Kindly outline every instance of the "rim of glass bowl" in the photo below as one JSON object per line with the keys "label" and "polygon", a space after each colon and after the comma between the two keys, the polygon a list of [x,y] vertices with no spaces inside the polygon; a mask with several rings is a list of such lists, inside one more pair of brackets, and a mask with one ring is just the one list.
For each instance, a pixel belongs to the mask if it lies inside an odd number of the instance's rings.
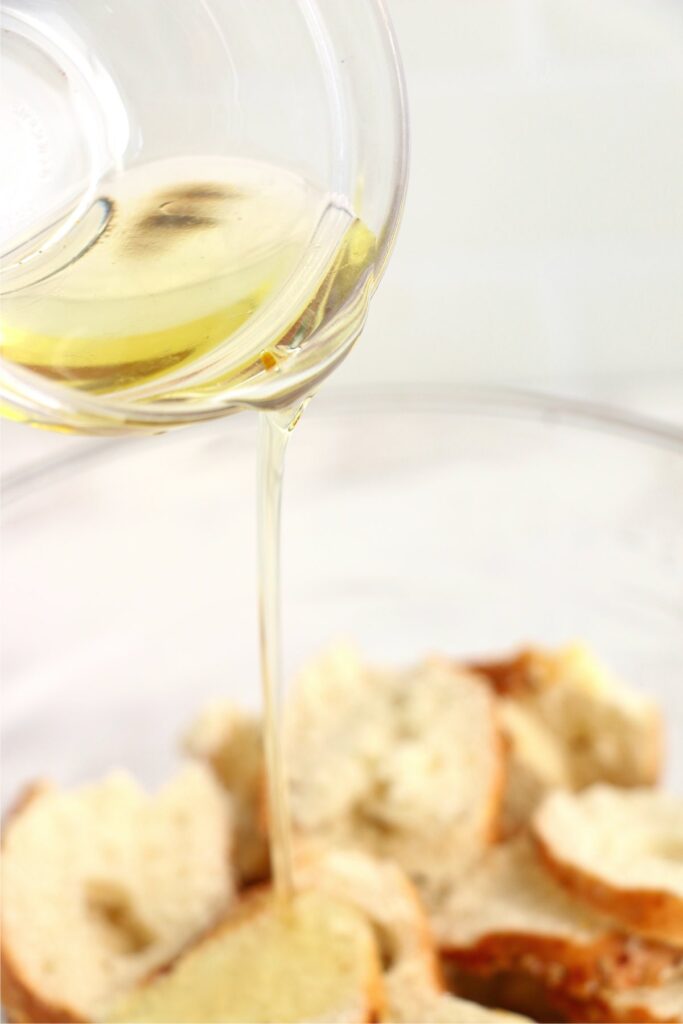
{"label": "rim of glass bowl", "polygon": [[[286,389],[279,387],[275,380],[269,389],[261,381],[256,389],[248,384],[205,398],[202,409],[187,407],[185,403],[168,398],[139,404],[118,399],[96,398],[58,382],[48,382],[40,375],[0,359],[0,402],[17,411],[30,422],[94,434],[145,433],[198,421],[214,419],[244,408],[265,408],[282,404],[282,394],[287,396],[287,404],[305,398],[310,387],[323,378],[341,360],[361,331],[365,314],[358,319],[358,328],[350,337],[348,343],[335,350],[312,371],[304,357],[298,370],[295,356],[288,371]],[[362,280],[346,304],[347,309],[359,300],[359,292],[369,288],[369,294],[374,293],[382,277],[397,235],[405,202],[408,176],[409,138],[407,95],[403,69],[395,33],[385,0],[368,0],[381,26],[388,80],[391,84],[394,126],[397,142],[394,158],[395,183],[386,217],[378,233],[379,245],[368,283]]]}
{"label": "rim of glass bowl", "polygon": [[[480,415],[485,417],[533,421],[552,427],[561,426],[622,437],[627,441],[670,452],[683,459],[683,426],[601,403],[518,389],[480,386],[421,386],[418,392],[411,387],[366,385],[349,390],[337,389],[317,400],[306,415],[322,418],[352,416],[382,416],[400,411],[407,415]],[[80,447],[57,456],[43,457],[5,475],[2,484],[1,505],[6,506],[89,464],[124,451],[132,437],[119,436],[100,440],[91,438],[86,450]],[[154,436],[136,436],[134,452],[142,444],[156,443]]]}

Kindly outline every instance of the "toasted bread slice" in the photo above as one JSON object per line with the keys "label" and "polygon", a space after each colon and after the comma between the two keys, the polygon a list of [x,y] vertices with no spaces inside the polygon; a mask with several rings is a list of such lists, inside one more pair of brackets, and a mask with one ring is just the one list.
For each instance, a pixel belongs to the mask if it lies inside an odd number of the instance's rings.
{"label": "toasted bread slice", "polygon": [[555,652],[529,649],[508,660],[477,664],[472,666],[487,677],[499,695],[513,699],[547,728],[561,745],[573,788],[582,788],[599,781],[625,787],[652,785],[661,773],[663,744],[661,716],[654,702],[628,687],[609,672],[587,648],[576,645]]}
{"label": "toasted bread slice", "polygon": [[162,973],[156,975],[113,1007],[106,1017],[107,1021],[146,1024],[234,1022],[254,1024],[316,1021],[357,1024],[375,1019],[382,1000],[379,954],[371,926],[359,910],[320,891],[310,890],[298,893],[288,905],[279,904],[271,892],[253,894],[245,900],[239,912],[216,929]]}
{"label": "toasted bread slice", "polygon": [[192,726],[184,739],[184,748],[187,753],[208,763],[230,795],[233,807],[235,833],[233,855],[237,882],[240,887],[267,880],[269,873],[269,854],[266,819],[262,729],[260,719],[242,711],[229,701],[220,701],[206,707]]}
{"label": "toasted bread slice", "polygon": [[340,846],[356,846],[377,855],[394,859],[423,887],[437,886],[442,877],[452,878],[480,855],[496,835],[504,775],[504,754],[493,693],[481,679],[436,658],[407,671],[381,670],[364,665],[353,650],[338,646],[309,666],[299,678],[286,722],[292,816],[295,832]]}
{"label": "toasted bread slice", "polygon": [[458,998],[437,988],[425,986],[423,977],[409,961],[390,969],[385,978],[386,996],[385,1022],[396,1024],[502,1024],[529,1021],[529,1018],[487,1008],[470,1001]]}
{"label": "toasted bread slice", "polygon": [[573,894],[590,906],[616,919],[621,927],[678,946],[683,946],[683,801],[672,795],[650,789],[622,790],[607,786],[594,786],[578,794],[556,793],[549,796],[535,815],[533,830],[541,855],[556,878]]}
{"label": "toasted bread slice", "polygon": [[3,1001],[11,1019],[25,1021],[95,1021],[112,998],[161,965],[214,922],[233,900],[233,882],[228,864],[232,830],[227,798],[206,768],[192,764],[157,795],[150,797],[125,773],[115,773],[100,783],[67,793],[46,785],[36,790],[7,823],[2,840],[2,965]]}
{"label": "toasted bread slice", "polygon": [[621,987],[656,984],[680,962],[680,954],[674,949],[638,940],[617,931],[609,921],[575,900],[541,865],[529,838],[522,836],[491,850],[483,861],[431,909],[434,933],[444,955],[466,970],[487,974],[521,970],[553,988],[562,988],[578,994],[602,984],[617,989]]}

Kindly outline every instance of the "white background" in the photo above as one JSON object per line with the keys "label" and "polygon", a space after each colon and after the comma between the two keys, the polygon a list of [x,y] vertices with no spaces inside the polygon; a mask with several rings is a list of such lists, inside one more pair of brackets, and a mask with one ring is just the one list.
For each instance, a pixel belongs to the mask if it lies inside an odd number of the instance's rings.
{"label": "white background", "polygon": [[[683,422],[683,2],[679,0],[390,0],[408,81],[412,126],[412,160],[409,196],[400,240],[359,345],[327,387],[337,389],[389,383],[413,387],[471,382],[519,386],[603,400],[668,420]],[[5,473],[45,455],[87,443],[5,425],[2,464]]]}
{"label": "white background", "polygon": [[599,394],[683,418],[683,2],[672,0],[395,0],[391,4],[405,64],[411,109],[413,144],[410,188],[402,233],[365,336],[337,381],[481,381],[522,384],[581,394]]}

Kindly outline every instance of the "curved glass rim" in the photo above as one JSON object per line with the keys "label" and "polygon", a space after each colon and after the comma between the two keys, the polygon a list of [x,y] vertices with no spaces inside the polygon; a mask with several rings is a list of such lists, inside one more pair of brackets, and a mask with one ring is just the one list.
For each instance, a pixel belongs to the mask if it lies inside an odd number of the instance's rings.
{"label": "curved glass rim", "polygon": [[[480,386],[422,386],[419,391],[407,386],[390,387],[369,385],[351,390],[337,389],[315,402],[306,413],[306,418],[379,416],[396,413],[419,416],[435,415],[450,416],[473,415],[511,420],[527,420],[553,427],[569,427],[622,438],[626,441],[666,451],[683,458],[683,426],[597,402],[517,389]],[[63,455],[44,457],[7,474],[2,483],[1,506],[5,507],[71,473],[119,453],[134,439],[136,446],[156,443],[157,437],[128,435],[104,439],[91,438],[91,444],[84,450],[67,451]]]}
{"label": "curved glass rim", "polygon": [[[86,425],[86,431],[103,435],[114,433],[124,424],[126,433],[143,433],[220,417],[241,409],[277,406],[280,389],[275,381],[269,389],[261,383],[256,389],[248,384],[220,394],[202,408],[188,408],[171,398],[140,404],[106,396],[96,398],[57,382],[51,382],[47,388],[44,379],[30,370],[0,360],[0,399],[25,414],[29,422],[79,429]],[[382,27],[387,71],[392,84],[393,110],[397,144],[394,160],[395,182],[390,204],[379,235],[378,255],[372,266],[369,292],[374,293],[382,277],[397,235],[405,203],[408,175],[409,153],[408,107],[405,79],[396,36],[385,0],[369,0]],[[304,364],[298,371],[293,362],[287,380],[287,394],[297,395],[308,381],[322,379],[340,360],[356,339],[357,332],[341,350],[322,362],[313,376]],[[55,411],[54,419],[47,414],[41,419],[34,414],[41,407]],[[93,421],[103,426],[97,430],[88,429]]]}

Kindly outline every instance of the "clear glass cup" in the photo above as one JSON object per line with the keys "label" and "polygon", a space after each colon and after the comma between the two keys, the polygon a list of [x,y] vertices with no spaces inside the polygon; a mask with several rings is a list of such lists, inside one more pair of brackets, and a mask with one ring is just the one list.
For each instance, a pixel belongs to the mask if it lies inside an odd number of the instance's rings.
{"label": "clear glass cup", "polygon": [[[368,300],[382,272],[398,226],[406,184],[407,142],[405,94],[395,42],[383,0],[269,0],[253,4],[232,0],[118,0],[94,4],[89,0],[3,0],[3,86],[0,114],[5,152],[12,156],[2,174],[2,291],[20,288],[55,248],[90,231],[94,204],[125,174],[155,160],[233,157],[264,162],[295,172],[328,195],[342,197],[377,237],[373,259],[343,305],[288,356],[281,373],[223,387],[206,387],[198,404],[197,390],[228,375],[238,359],[260,342],[258,314],[203,362],[163,378],[159,390],[133,396],[94,395],[59,383],[5,359],[1,362],[0,403],[14,417],[65,429],[101,433],[162,428],[187,421],[218,416],[245,407],[273,407],[311,391],[356,340],[364,322]],[[309,245],[322,267],[334,251],[333,240],[326,240],[330,253],[315,251],[324,244],[315,235]]]}
{"label": "clear glass cup", "polygon": [[[555,646],[582,639],[625,680],[656,699],[665,712],[668,783],[683,792],[683,705],[679,697],[683,653],[683,433],[552,400],[524,399],[500,393],[386,392],[343,398],[323,389],[289,452],[283,525],[284,663],[287,680],[331,639],[348,637],[368,658],[400,666],[435,650],[456,656],[490,656],[529,643]],[[22,785],[43,774],[67,785],[99,777],[114,765],[126,766],[150,786],[164,781],[177,763],[180,736],[203,703],[224,696],[254,710],[260,703],[252,546],[254,538],[253,416],[235,417],[228,431],[218,422],[160,437],[97,441],[90,453],[36,467],[5,484],[3,521],[2,780],[4,801],[10,802]]]}

